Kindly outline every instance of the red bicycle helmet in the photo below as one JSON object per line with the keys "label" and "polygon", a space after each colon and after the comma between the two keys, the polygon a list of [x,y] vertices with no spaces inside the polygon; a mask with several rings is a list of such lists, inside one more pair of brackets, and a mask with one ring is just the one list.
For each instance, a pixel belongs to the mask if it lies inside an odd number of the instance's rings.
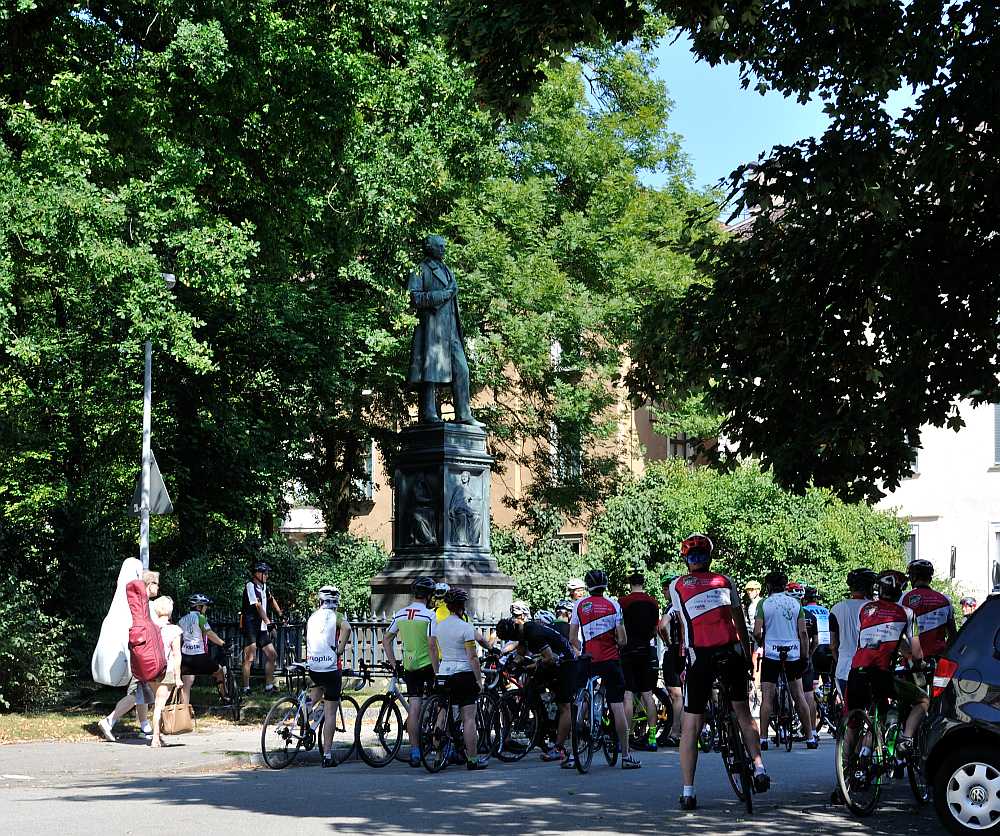
{"label": "red bicycle helmet", "polygon": [[[682,541],[680,548],[680,556],[688,562],[703,562],[711,557],[714,550],[714,545],[708,536],[700,533],[696,533],[690,535]],[[697,560],[691,560],[690,557],[697,557]]]}

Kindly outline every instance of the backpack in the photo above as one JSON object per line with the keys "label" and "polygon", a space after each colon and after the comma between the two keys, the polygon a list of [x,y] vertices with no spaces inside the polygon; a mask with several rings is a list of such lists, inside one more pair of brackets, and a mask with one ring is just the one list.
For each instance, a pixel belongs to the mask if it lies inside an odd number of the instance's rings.
{"label": "backpack", "polygon": [[132,675],[141,682],[149,682],[159,679],[166,670],[166,661],[160,629],[154,622],[150,614],[147,590],[140,579],[127,583],[126,594],[133,622],[128,634],[128,643]]}

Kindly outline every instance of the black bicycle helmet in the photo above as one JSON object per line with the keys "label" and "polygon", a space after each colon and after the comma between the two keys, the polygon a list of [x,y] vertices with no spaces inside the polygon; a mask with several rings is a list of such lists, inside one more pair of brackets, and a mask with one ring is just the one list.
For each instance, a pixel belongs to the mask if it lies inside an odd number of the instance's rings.
{"label": "black bicycle helmet", "polygon": [[465,606],[469,596],[466,590],[459,588],[450,588],[444,596],[443,600],[448,609],[453,611],[457,608]]}
{"label": "black bicycle helmet", "polygon": [[606,573],[600,569],[591,569],[585,575],[584,581],[588,591],[593,592],[606,589],[608,583]]}
{"label": "black bicycle helmet", "polygon": [[878,578],[878,589],[879,597],[885,599],[893,601],[898,601],[904,590],[906,585],[905,580],[901,577],[902,573],[894,570],[890,570],[881,574]]}
{"label": "black bicycle helmet", "polygon": [[517,624],[510,618],[503,618],[498,621],[496,627],[496,634],[499,639],[503,641],[514,639],[517,637]]}
{"label": "black bicycle helmet", "polygon": [[560,600],[555,606],[555,611],[557,615],[561,612],[571,613],[573,609],[573,605],[572,601],[568,600]]}
{"label": "black bicycle helmet", "polygon": [[849,589],[853,592],[860,592],[869,594],[877,580],[877,574],[872,570],[865,567],[860,567],[849,572],[846,579]]}
{"label": "black bicycle helmet", "polygon": [[435,586],[435,582],[433,578],[426,576],[422,576],[415,579],[411,585],[411,594],[415,597],[429,597],[433,594]]}
{"label": "black bicycle helmet", "polygon": [[271,567],[265,562],[262,561],[257,563],[254,569],[254,572],[265,573],[271,573]]}
{"label": "black bicycle helmet", "polygon": [[933,578],[934,572],[934,564],[929,560],[917,558],[909,563],[907,569],[907,573],[912,581],[928,582]]}
{"label": "black bicycle helmet", "polygon": [[807,585],[806,584],[805,589],[804,601],[807,603],[812,603],[817,602],[819,598],[818,590],[815,586]]}

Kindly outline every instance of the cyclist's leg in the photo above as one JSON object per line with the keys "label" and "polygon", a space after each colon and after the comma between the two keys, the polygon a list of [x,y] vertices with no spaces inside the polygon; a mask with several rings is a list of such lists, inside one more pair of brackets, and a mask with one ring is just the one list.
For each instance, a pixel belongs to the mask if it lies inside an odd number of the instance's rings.
{"label": "cyclist's leg", "polygon": [[620,750],[623,757],[629,757],[629,726],[626,720],[624,701],[625,695],[625,680],[620,662],[608,662],[601,665],[600,671],[607,701],[614,719]]}
{"label": "cyclist's leg", "polygon": [[925,691],[909,679],[903,679],[896,677],[894,681],[894,692],[901,704],[911,706],[904,725],[903,735],[911,741],[927,713],[929,705],[929,697]]}
{"label": "cyclist's leg", "polygon": [[243,654],[242,677],[243,686],[245,690],[249,688],[250,684],[251,667],[257,650],[257,643],[249,643],[244,646]]}
{"label": "cyclist's leg", "polygon": [[[321,696],[324,700],[323,751],[331,756],[342,690],[342,672],[338,670],[321,674],[321,686],[311,689],[310,696],[315,703]],[[354,730],[347,730],[347,734],[353,734]]]}
{"label": "cyclist's leg", "polygon": [[781,665],[775,660],[764,658],[761,664],[760,676],[761,700],[759,711],[759,738],[766,740],[769,732],[769,724],[776,693],[776,685]]}
{"label": "cyclist's leg", "polygon": [[628,728],[631,728],[634,715],[634,705],[637,695],[631,691],[626,690],[623,699],[623,705],[626,724]]}
{"label": "cyclist's leg", "polygon": [[813,739],[815,727],[811,721],[811,714],[805,697],[801,675],[802,671],[801,663],[788,662],[786,666],[786,672],[789,690],[799,718],[804,736],[808,740]]}
{"label": "cyclist's leg", "polygon": [[683,713],[681,727],[680,760],[682,779],[685,794],[693,794],[698,754],[698,742],[704,723],[704,716],[712,690],[714,675],[713,663],[715,656],[711,651],[697,651],[687,667],[683,688]]}
{"label": "cyclist's leg", "polygon": [[265,659],[265,683],[266,687],[270,688],[274,686],[274,676],[276,657],[277,657],[276,650],[270,639],[269,633],[262,631],[260,641]]}

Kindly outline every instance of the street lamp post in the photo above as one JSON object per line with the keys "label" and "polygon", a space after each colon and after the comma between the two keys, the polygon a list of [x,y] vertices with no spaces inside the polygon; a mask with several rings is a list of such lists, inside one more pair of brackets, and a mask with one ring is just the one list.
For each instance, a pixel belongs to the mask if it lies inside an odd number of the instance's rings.
{"label": "street lamp post", "polygon": [[[151,476],[151,391],[152,369],[152,343],[147,339],[145,346],[144,392],[143,416],[142,453],[140,523],[140,560],[145,571],[149,569],[150,486]],[[163,272],[161,275],[168,290],[173,289],[176,283],[175,275]]]}

